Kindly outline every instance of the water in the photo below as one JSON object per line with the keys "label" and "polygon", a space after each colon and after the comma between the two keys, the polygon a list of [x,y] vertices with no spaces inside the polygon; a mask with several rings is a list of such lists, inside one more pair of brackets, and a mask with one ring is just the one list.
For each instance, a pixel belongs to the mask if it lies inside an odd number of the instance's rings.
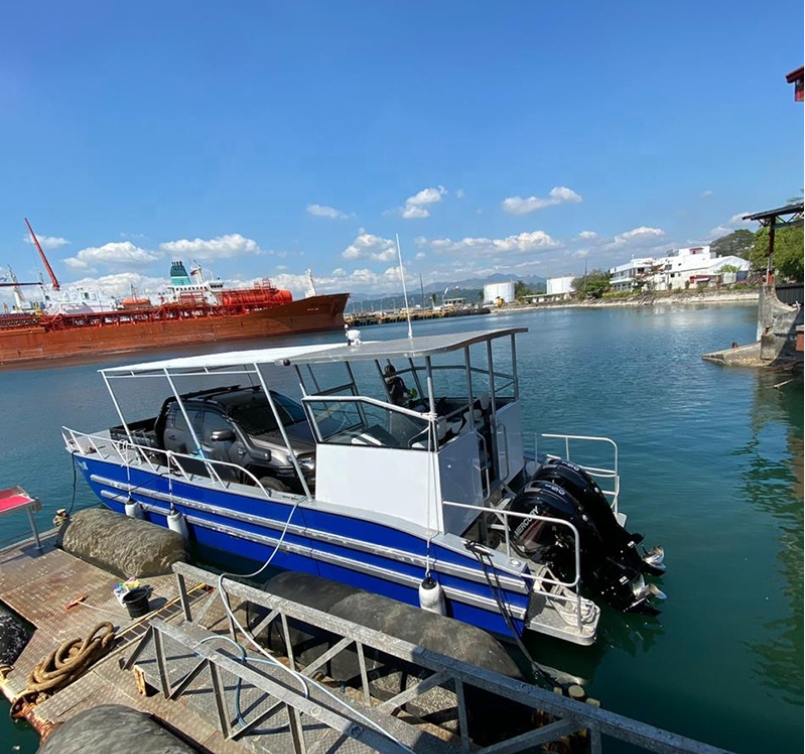
{"label": "water", "polygon": [[[556,309],[414,324],[416,333],[516,326],[530,328],[518,341],[525,419],[534,430],[611,436],[620,443],[622,483],[621,504],[631,530],[645,532],[647,544],[663,543],[669,570],[661,584],[669,596],[659,619],[622,615],[605,609],[598,645],[587,649],[536,636],[529,645],[539,661],[585,677],[589,694],[601,700],[606,708],[736,752],[800,752],[803,734],[803,380],[774,388],[788,376],[745,369],[728,369],[701,361],[700,354],[755,339],[756,309],[750,305],[718,308]],[[17,483],[41,498],[47,511],[39,515],[43,529],[57,508],[71,506],[73,475],[61,442],[60,426],[93,431],[116,421],[94,364],[59,368],[23,370],[0,373],[3,416],[0,487]],[[37,735],[0,715],[2,748],[18,745],[23,753],[36,751]],[[405,324],[364,329],[364,340],[405,337]],[[26,533],[25,517],[0,518],[0,539]],[[95,504],[85,485],[79,479],[74,500],[77,508]],[[152,407],[143,395],[139,414],[148,415]],[[340,337],[331,335],[308,339],[322,342]],[[623,751],[607,740],[606,751]]]}

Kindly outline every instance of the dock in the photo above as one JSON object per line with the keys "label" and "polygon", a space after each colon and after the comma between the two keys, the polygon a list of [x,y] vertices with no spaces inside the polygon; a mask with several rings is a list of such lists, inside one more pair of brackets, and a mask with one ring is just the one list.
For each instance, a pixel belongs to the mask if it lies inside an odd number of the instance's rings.
{"label": "dock", "polygon": [[[10,702],[24,693],[30,673],[40,661],[68,641],[92,635],[101,623],[113,624],[116,642],[79,678],[29,709],[26,717],[43,737],[79,713],[104,704],[121,704],[147,714],[180,737],[212,754],[316,754],[326,752],[380,751],[386,754],[444,754],[474,751],[489,754],[513,754],[550,744],[550,751],[602,751],[607,737],[628,742],[642,750],[667,754],[726,754],[723,750],[620,716],[595,705],[491,672],[271,594],[185,563],[175,563],[172,574],[147,579],[152,591],[147,615],[133,619],[112,591],[119,578],[58,548],[56,530],[40,535],[41,550],[33,538],[0,550],[0,601],[36,628],[33,637],[0,684]],[[470,737],[471,715],[467,700],[478,689],[504,703],[533,710],[531,729],[497,736],[495,742],[479,744]],[[373,684],[373,659],[381,656],[416,665],[422,670],[397,693],[380,695]],[[238,625],[247,623],[250,604],[263,610],[255,635],[272,627],[286,637],[286,650],[271,661],[246,640]],[[333,637],[318,657],[301,667],[287,638],[289,625],[323,628]],[[325,671],[340,653],[349,653],[359,666],[358,683],[352,687],[332,680]],[[448,703],[450,726],[439,725],[419,711]]]}
{"label": "dock", "polygon": [[[344,314],[345,324],[350,328],[375,325],[407,322],[409,318],[408,311],[402,310],[360,313]],[[464,308],[454,307],[445,307],[438,309],[410,309],[410,321],[435,320],[452,317],[489,314],[491,310],[487,307],[469,306]]]}

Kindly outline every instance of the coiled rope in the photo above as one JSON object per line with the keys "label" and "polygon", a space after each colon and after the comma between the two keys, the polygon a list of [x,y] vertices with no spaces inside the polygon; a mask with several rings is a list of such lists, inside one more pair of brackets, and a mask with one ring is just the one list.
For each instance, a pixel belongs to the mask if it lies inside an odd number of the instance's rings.
{"label": "coiled rope", "polygon": [[28,709],[48,696],[79,678],[90,666],[104,655],[111,648],[116,637],[114,626],[111,622],[105,621],[96,625],[86,640],[72,639],[65,642],[36,665],[27,680],[26,689],[13,700],[11,707],[11,717],[16,718],[24,717]]}

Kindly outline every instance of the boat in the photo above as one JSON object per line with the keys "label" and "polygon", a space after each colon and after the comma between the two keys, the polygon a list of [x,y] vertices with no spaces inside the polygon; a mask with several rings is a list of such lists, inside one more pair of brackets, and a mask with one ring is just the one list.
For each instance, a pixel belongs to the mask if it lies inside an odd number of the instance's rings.
{"label": "boat", "polygon": [[[366,343],[354,329],[341,344],[303,345],[193,356],[100,369],[121,424],[90,433],[63,427],[64,446],[95,495],[110,509],[183,532],[193,550],[314,574],[441,613],[512,639],[532,631],[587,646],[596,640],[602,601],[624,611],[656,615],[663,593],[652,579],[665,571],[663,548],[643,549],[641,535],[628,532],[618,501],[620,485],[616,444],[608,438],[535,433],[523,427],[523,402],[517,370],[516,340],[528,328],[507,328]],[[127,384],[142,398],[142,381],[151,392],[164,384],[162,413],[129,420],[121,408]],[[238,459],[263,454],[263,467]],[[213,422],[203,418],[205,407],[218,412]],[[243,438],[244,425],[255,435],[252,445]]]}
{"label": "boat", "polygon": [[17,304],[14,310],[0,315],[0,365],[87,355],[112,354],[167,347],[325,331],[344,327],[344,313],[349,293],[316,295],[309,270],[310,295],[295,301],[292,294],[273,285],[267,278],[247,288],[226,288],[222,281],[204,280],[200,266],[193,265],[189,275],[182,261],[173,260],[168,289],[156,302],[135,295],[119,302],[85,291],[63,292],[29,224],[29,229],[51,279],[52,292],[47,290],[43,309],[24,304],[20,286],[37,284],[21,283],[10,272],[11,282],[0,284],[13,288]]}

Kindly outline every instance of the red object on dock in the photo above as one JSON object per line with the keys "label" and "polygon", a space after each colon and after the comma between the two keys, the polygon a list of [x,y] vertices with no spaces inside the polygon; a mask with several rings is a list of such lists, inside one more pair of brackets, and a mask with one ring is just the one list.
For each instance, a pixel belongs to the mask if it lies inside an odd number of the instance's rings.
{"label": "red object on dock", "polygon": [[20,510],[26,510],[28,515],[33,535],[36,541],[38,549],[42,550],[38,532],[33,515],[33,511],[37,511],[41,509],[41,504],[39,499],[28,495],[20,486],[14,486],[0,491],[0,516],[10,514]]}

